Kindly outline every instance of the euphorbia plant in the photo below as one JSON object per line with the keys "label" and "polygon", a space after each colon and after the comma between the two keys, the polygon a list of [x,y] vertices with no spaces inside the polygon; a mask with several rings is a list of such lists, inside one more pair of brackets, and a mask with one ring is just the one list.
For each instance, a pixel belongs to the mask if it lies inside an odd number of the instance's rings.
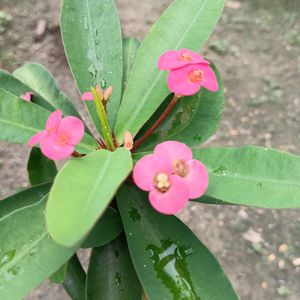
{"label": "euphorbia plant", "polygon": [[[155,24],[142,43],[133,38],[122,38],[117,11],[113,0],[63,0],[61,18],[62,36],[67,57],[81,96],[100,136],[93,136],[68,98],[59,91],[51,74],[39,64],[27,64],[11,74],[0,71],[0,139],[33,147],[28,160],[28,171],[31,187],[0,201],[0,300],[19,299],[48,278],[63,285],[73,299],[120,299],[124,300],[145,299],[189,299],[232,300],[239,299],[216,259],[194,234],[174,214],[183,209],[190,200],[200,204],[247,205],[269,208],[300,208],[300,158],[291,154],[253,146],[234,148],[204,148],[200,146],[214,134],[219,124],[224,98],[222,80],[214,64],[200,56],[199,51],[215,26],[224,5],[223,0],[176,0]],[[78,248],[92,248],[87,275],[83,269],[76,255]],[[54,161],[70,158],[58,172]]]}

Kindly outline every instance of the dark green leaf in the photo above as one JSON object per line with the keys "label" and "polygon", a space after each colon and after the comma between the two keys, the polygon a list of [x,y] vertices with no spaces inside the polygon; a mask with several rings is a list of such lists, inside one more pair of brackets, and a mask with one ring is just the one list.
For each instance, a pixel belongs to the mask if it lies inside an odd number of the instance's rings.
{"label": "dark green leaf", "polygon": [[87,278],[87,295],[86,300],[105,300],[109,299],[120,300],[142,300],[142,291],[140,283],[132,263],[128,250],[126,241],[124,236],[120,236],[118,239],[103,247],[99,248],[94,248],[91,255]]}
{"label": "dark green leaf", "polygon": [[[107,88],[109,85],[113,85],[113,94],[108,104],[108,112],[111,126],[113,127],[119,107],[120,103],[122,88],[122,73],[123,69],[122,54],[122,42],[121,31],[117,11],[113,0],[83,0],[79,1],[69,0],[63,0],[62,5],[61,22],[62,36],[67,57],[75,79],[81,93],[88,91],[97,83],[103,88]],[[87,101],[85,103],[98,130],[101,131],[98,119],[93,102]]]}
{"label": "dark green leaf", "polygon": [[[218,128],[222,112],[224,100],[224,95],[223,86],[220,74],[214,65],[211,65],[217,76],[219,85],[219,92],[214,93],[202,88],[199,93],[191,97],[186,97],[180,100],[166,119],[143,144],[139,150],[142,151],[152,149],[159,143],[168,140],[177,140],[185,143],[190,146],[193,146],[201,144],[205,142],[215,133]],[[141,136],[160,116],[173,97],[171,94],[163,104],[149,121],[145,125],[139,135]]]}
{"label": "dark green leaf", "polygon": [[0,238],[1,242],[0,255],[0,288],[1,300],[5,300],[20,299],[30,291],[38,286],[72,256],[77,247],[71,248],[65,248],[58,245],[51,240],[46,229],[44,215],[46,198],[36,204],[20,209],[8,215],[0,220]]}
{"label": "dark green leaf", "polygon": [[135,135],[145,123],[153,114],[170,92],[169,92],[166,81],[167,73],[159,71],[157,67],[157,62],[160,56],[167,50],[177,50],[181,48],[188,48],[195,51],[199,51],[213,30],[224,6],[224,0],[176,0],[172,4],[155,24],[142,43],[137,53],[136,59],[121,105],[116,124],[116,135],[118,142],[122,142],[124,134],[126,130]]}
{"label": "dark green leaf", "polygon": [[124,185],[118,192],[117,199],[127,238],[130,252],[133,262],[146,293],[148,299],[161,299],[172,300],[177,299],[188,300],[192,299],[197,300],[236,300],[238,299],[229,281],[214,257],[209,251],[197,238],[190,229],[174,216],[169,216],[163,215],[157,212],[149,205],[148,194],[141,191],[135,186]]}
{"label": "dark green leaf", "polygon": [[208,197],[234,204],[243,205],[248,205],[274,209],[283,208],[293,208],[300,207],[300,157],[298,156],[270,149],[257,147],[223,148],[217,148],[197,149],[193,150],[194,158],[202,161],[206,166],[209,172],[209,187],[206,193]]}
{"label": "dark green leaf", "polygon": [[66,246],[71,246],[79,242],[86,237],[108,206],[111,200],[119,187],[129,174],[132,168],[132,161],[130,153],[126,148],[120,148],[113,152],[102,150],[93,152],[83,158],[74,160],[67,163],[60,171],[55,180],[52,188],[50,194],[46,212],[46,218],[49,231],[54,240]]}
{"label": "dark green leaf", "polygon": [[87,238],[81,246],[83,248],[92,248],[102,246],[107,244],[118,237],[122,231],[123,227],[122,222],[119,215],[116,210],[112,208],[108,208],[104,214],[99,220],[89,234]]}
{"label": "dark green leaf", "polygon": [[42,154],[40,149],[34,147],[31,151],[27,166],[27,169],[30,183],[32,186],[48,182],[53,181],[57,173],[57,169],[55,164],[54,161],[50,160]]}

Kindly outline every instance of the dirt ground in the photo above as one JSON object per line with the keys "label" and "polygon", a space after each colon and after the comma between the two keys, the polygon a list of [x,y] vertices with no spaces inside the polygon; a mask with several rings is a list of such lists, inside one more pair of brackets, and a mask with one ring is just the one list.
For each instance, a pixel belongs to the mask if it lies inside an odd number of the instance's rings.
{"label": "dirt ground", "polygon": [[[201,53],[216,63],[223,76],[226,89],[226,101],[224,113],[219,131],[207,145],[240,145],[251,144],[272,147],[300,154],[300,30],[300,0],[241,0],[239,1],[227,1],[227,6],[215,32]],[[215,254],[232,281],[242,300],[300,300],[300,266],[296,266],[294,259],[300,256],[300,210],[281,210],[275,211],[242,207],[222,207],[191,204],[180,216],[196,233]],[[75,101],[77,106],[82,109],[62,48],[58,24],[59,0],[0,0],[0,68],[11,71],[27,61],[40,62],[49,68],[55,75],[61,88]],[[172,0],[154,0],[150,1],[128,0],[116,0],[123,25],[124,34],[138,37],[142,39],[152,24]],[[0,198],[12,193],[18,188],[27,186],[26,165],[28,150],[26,146],[12,145],[0,142],[1,191]],[[60,287],[45,283],[26,298],[27,300],[46,299],[70,299]],[[45,19],[49,27],[43,40],[38,42],[34,38],[34,32],[39,19]]]}

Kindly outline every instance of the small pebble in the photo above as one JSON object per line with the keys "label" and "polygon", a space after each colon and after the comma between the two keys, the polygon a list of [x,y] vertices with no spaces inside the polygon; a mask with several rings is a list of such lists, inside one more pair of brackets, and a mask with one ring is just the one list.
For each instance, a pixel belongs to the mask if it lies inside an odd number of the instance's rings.
{"label": "small pebble", "polygon": [[261,285],[262,290],[263,289],[267,289],[268,287],[268,283],[266,282],[262,282]]}
{"label": "small pebble", "polygon": [[281,253],[285,253],[287,251],[288,247],[286,244],[283,244],[279,246],[278,251]]}
{"label": "small pebble", "polygon": [[283,269],[285,268],[285,261],[283,260],[279,260],[278,264],[278,268],[282,270]]}
{"label": "small pebble", "polygon": [[294,266],[300,266],[300,257],[296,258],[292,261],[292,262]]}
{"label": "small pebble", "polygon": [[274,254],[270,254],[267,258],[268,261],[271,262],[275,261],[276,259],[276,255]]}

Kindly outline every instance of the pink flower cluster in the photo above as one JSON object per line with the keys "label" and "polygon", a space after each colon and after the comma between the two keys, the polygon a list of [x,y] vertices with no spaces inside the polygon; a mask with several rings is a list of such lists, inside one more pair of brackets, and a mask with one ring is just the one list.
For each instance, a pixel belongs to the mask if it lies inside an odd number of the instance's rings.
{"label": "pink flower cluster", "polygon": [[62,113],[59,109],[51,114],[47,120],[45,130],[43,130],[31,137],[28,143],[30,147],[32,147],[39,142],[41,150],[44,155],[50,159],[55,160],[60,160],[64,159],[68,157],[74,152],[76,144],[80,143],[84,135],[84,126],[82,121],[76,117],[70,116],[62,118]]}
{"label": "pink flower cluster", "polygon": [[139,188],[145,191],[149,192],[149,200],[152,206],[158,211],[164,214],[175,214],[185,207],[189,199],[196,199],[203,195],[207,190],[209,178],[208,173],[205,167],[200,161],[192,159],[192,153],[191,149],[182,143],[174,141],[167,141],[156,146],[153,154],[147,155],[137,162],[133,171],[133,177],[134,181]]}
{"label": "pink flower cluster", "polygon": [[169,70],[170,72],[168,78],[168,86],[171,92],[183,96],[188,96],[196,94],[202,86],[208,90],[215,92],[218,90],[219,86],[214,72],[210,66],[210,63],[203,58],[199,54],[187,49],[182,49],[178,51],[172,50],[165,53],[159,58],[158,65],[159,70]]}

